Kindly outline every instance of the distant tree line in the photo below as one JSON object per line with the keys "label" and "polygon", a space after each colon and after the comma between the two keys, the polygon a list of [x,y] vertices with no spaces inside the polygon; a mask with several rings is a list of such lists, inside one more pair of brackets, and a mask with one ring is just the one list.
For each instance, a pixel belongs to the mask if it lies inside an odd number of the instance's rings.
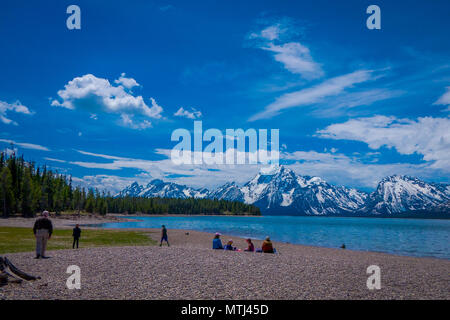
{"label": "distant tree line", "polygon": [[23,156],[18,157],[13,153],[9,156],[4,151],[0,155],[0,212],[3,217],[19,214],[25,217],[30,217],[41,211],[46,210],[58,213],[65,211],[83,211],[105,215],[107,213],[124,213],[133,214],[137,213],[150,214],[239,214],[260,215],[260,208],[240,202],[211,199],[184,199],[125,197],[113,197],[109,193],[101,192],[97,189],[76,187],[72,186],[72,178],[48,169],[45,165],[41,167],[32,162],[25,161]]}
{"label": "distant tree line", "polygon": [[186,199],[170,198],[154,198],[132,197],[106,197],[109,212],[135,214],[133,213],[156,214],[189,214],[187,215],[203,214],[207,215],[218,214],[249,215],[260,215],[260,209],[255,206],[236,201],[232,201],[212,199],[198,199],[190,198]]}

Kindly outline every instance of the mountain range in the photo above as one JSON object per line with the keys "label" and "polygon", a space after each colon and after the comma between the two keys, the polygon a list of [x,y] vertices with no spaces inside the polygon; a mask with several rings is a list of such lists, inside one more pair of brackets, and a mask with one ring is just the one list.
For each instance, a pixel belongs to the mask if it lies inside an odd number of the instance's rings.
{"label": "mountain range", "polygon": [[450,184],[428,183],[414,177],[395,175],[386,177],[379,182],[375,191],[369,193],[352,188],[332,185],[319,177],[302,176],[283,166],[275,166],[268,168],[264,168],[252,179],[240,187],[232,181],[211,191],[205,188],[197,189],[186,186],[157,179],[150,181],[145,187],[135,182],[120,192],[117,196],[158,197],[179,198],[211,198],[238,201],[258,206],[263,214],[270,215],[342,216],[369,216],[406,217],[410,216],[431,217],[450,217]]}

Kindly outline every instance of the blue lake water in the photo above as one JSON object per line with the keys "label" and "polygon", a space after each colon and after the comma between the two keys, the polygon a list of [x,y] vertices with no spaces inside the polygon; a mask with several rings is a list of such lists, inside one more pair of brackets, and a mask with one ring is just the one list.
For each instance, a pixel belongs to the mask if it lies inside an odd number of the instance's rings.
{"label": "blue lake water", "polygon": [[261,239],[269,235],[273,241],[279,241],[307,245],[337,248],[344,243],[349,250],[377,251],[409,256],[432,257],[450,259],[450,220],[404,219],[366,218],[304,217],[280,216],[243,217],[231,216],[169,216],[167,217],[132,217],[140,221],[127,222],[105,223],[96,226],[108,228],[159,228],[164,224],[168,229],[170,238],[170,229],[184,229],[211,232],[218,232],[237,236]]}

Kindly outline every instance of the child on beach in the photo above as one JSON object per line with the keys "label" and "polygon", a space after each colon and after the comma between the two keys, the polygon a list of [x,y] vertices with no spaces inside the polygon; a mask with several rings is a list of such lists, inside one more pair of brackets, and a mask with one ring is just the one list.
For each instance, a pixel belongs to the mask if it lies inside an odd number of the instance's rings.
{"label": "child on beach", "polygon": [[73,228],[73,235],[72,233],[73,239],[73,250],[75,247],[75,243],[78,250],[79,246],[79,239],[81,235],[81,229],[79,228],[79,224],[76,224],[75,228]]}
{"label": "child on beach", "polygon": [[246,238],[247,245],[248,243],[248,248],[246,249],[243,250],[249,252],[254,252],[255,248],[254,250],[254,246],[250,238],[248,238],[247,240]]}
{"label": "child on beach", "polygon": [[222,243],[220,237],[220,233],[216,233],[214,238],[213,241],[212,248],[215,249],[223,249]]}
{"label": "child on beach", "polygon": [[233,242],[234,241],[230,239],[227,243],[224,248],[224,250],[228,250],[235,251],[236,249],[236,248],[232,246]]}
{"label": "child on beach", "polygon": [[162,225],[161,237],[160,246],[162,246],[162,244],[163,240],[167,242],[167,245],[170,246],[169,242],[168,241],[167,229],[166,229],[165,225]]}

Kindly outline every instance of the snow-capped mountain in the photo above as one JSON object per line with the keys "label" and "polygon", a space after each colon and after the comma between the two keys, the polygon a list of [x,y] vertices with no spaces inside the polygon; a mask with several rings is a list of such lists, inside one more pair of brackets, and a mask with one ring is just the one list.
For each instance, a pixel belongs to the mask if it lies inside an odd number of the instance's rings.
{"label": "snow-capped mountain", "polygon": [[206,189],[196,189],[182,185],[177,184],[169,182],[165,182],[159,179],[155,179],[150,182],[144,187],[135,182],[128,187],[121,191],[118,196],[150,197],[173,198],[205,198],[210,192]]}
{"label": "snow-capped mountain", "polygon": [[129,186],[127,187],[117,194],[117,196],[125,197],[126,196],[137,196],[141,193],[144,188],[144,187],[140,185],[136,182],[134,182]]}
{"label": "snow-capped mountain", "polygon": [[214,199],[220,199],[234,201],[239,201],[243,202],[244,200],[244,195],[241,190],[242,189],[238,186],[237,186],[235,182],[229,182],[224,185],[219,187],[208,194],[208,197]]}
{"label": "snow-capped mountain", "polygon": [[337,187],[329,184],[320,178],[316,177],[302,176],[296,175],[293,171],[282,166],[277,166],[267,170],[263,170],[254,178],[243,186],[241,190],[244,196],[244,201],[249,204],[254,204],[259,207],[264,212],[280,214],[317,215],[335,215],[348,214],[361,209],[364,205],[367,194],[356,190],[343,187]]}
{"label": "snow-capped mountain", "polygon": [[387,215],[404,212],[420,210],[429,210],[450,201],[450,186],[439,184],[428,183],[413,177],[395,175],[384,178],[380,182],[376,190],[370,194],[366,207],[366,211],[370,213]]}
{"label": "snow-capped mountain", "polygon": [[211,191],[204,189],[197,189],[156,179],[144,187],[135,182],[117,195],[122,196],[163,197],[178,198],[206,198],[240,201],[258,206],[264,214],[283,215],[325,215],[342,216],[346,215],[381,216],[389,216],[419,212],[423,214],[429,212],[440,214],[450,214],[450,186],[445,184],[427,183],[416,178],[396,175],[384,178],[378,185],[375,191],[369,194],[365,192],[342,186],[335,186],[330,184],[318,177],[302,176],[283,166],[273,166],[269,168],[264,168],[252,179],[242,186],[230,182]]}

